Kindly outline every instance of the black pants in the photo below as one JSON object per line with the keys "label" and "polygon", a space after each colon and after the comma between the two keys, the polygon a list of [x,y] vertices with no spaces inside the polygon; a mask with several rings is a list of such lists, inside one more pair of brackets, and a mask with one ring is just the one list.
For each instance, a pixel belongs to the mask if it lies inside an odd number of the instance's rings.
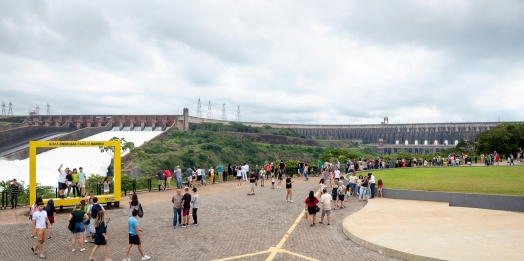
{"label": "black pants", "polygon": [[12,207],[16,207],[17,205],[18,194],[11,194],[11,203]]}
{"label": "black pants", "polygon": [[194,222],[194,224],[195,224],[199,223],[197,221],[197,212],[198,208],[193,208],[192,210],[192,214]]}
{"label": "black pants", "polygon": [[372,199],[375,195],[375,183],[372,183],[370,184],[371,194]]}
{"label": "black pants", "polygon": [[77,196],[80,197],[80,191],[78,185],[73,185],[73,193],[76,198]]}

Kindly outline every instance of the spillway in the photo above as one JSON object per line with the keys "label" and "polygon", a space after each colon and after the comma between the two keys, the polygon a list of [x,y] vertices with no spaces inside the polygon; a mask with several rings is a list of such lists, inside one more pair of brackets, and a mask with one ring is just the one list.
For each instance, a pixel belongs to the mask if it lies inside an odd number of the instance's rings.
{"label": "spillway", "polygon": [[[68,167],[71,169],[76,168],[83,167],[84,171],[88,176],[92,174],[97,174],[105,176],[112,157],[105,152],[101,153],[97,147],[80,147],[78,148],[57,148],[37,155],[36,165],[37,173],[37,183],[41,185],[54,187],[58,186],[58,167],[63,163],[63,168]],[[154,131],[150,128],[143,131],[132,131],[128,128],[118,132],[118,128],[114,128],[113,130],[104,132],[82,139],[86,141],[106,141],[114,137],[123,138],[127,141],[134,142],[134,146],[138,146],[160,134],[160,130]],[[9,161],[0,159],[0,180],[6,181],[14,178],[24,181],[24,185],[28,185],[29,177],[29,159]]]}

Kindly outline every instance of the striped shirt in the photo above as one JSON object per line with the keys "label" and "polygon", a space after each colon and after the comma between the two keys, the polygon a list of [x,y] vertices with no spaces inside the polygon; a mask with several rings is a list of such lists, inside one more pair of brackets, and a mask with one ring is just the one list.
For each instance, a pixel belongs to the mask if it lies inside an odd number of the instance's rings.
{"label": "striped shirt", "polygon": [[11,184],[11,188],[12,194],[18,194],[19,192],[19,186],[14,184]]}

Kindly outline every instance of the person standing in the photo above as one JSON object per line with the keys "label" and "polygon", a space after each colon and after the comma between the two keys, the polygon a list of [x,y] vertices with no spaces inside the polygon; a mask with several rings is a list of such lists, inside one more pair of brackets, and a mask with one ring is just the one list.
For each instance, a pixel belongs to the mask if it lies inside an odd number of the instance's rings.
{"label": "person standing", "polygon": [[309,215],[310,226],[311,228],[314,224],[315,226],[315,219],[317,203],[319,203],[319,200],[314,196],[314,192],[312,191],[310,191],[308,196],[305,201],[305,207]]}
{"label": "person standing", "polygon": [[255,195],[254,190],[254,189],[256,182],[256,177],[254,173],[253,174],[253,170],[250,174],[250,180],[249,178],[250,184],[250,190],[248,194],[246,195]]}
{"label": "person standing", "polygon": [[47,217],[47,212],[43,211],[44,207],[44,206],[43,202],[39,202],[37,205],[37,211],[34,212],[32,216],[32,222],[35,229],[37,239],[37,243],[35,246],[31,247],[32,252],[35,254],[39,254],[40,258],[44,259],[46,258],[43,254],[43,250],[42,246],[45,241],[46,233],[45,228],[46,230],[46,225],[50,226],[49,220]]}
{"label": "person standing", "polygon": [[277,181],[278,179],[277,184],[276,188],[278,188],[276,189],[281,188],[281,184],[283,176],[282,175],[282,171],[280,168],[278,171]]}
{"label": "person standing", "polygon": [[309,170],[308,165],[306,162],[304,165],[304,171],[303,169],[304,176],[304,180],[307,181],[308,181],[309,177]]}
{"label": "person standing", "polygon": [[171,200],[174,205],[173,208],[174,215],[173,220],[173,229],[175,229],[177,224],[177,219],[178,221],[178,223],[182,224],[182,200],[183,196],[181,194],[181,189],[177,189],[175,195],[173,195],[172,200]]}
{"label": "person standing", "polygon": [[354,172],[352,172],[350,177],[349,178],[350,194],[351,195],[355,194],[354,193],[357,179],[357,177],[356,177]]}
{"label": "person standing", "polygon": [[185,190],[185,194],[183,195],[181,204],[183,209],[182,208],[183,222],[182,227],[184,228],[188,226],[189,226],[189,215],[191,199],[191,196],[188,191],[190,190],[186,187]]}
{"label": "person standing", "polygon": [[271,176],[271,165],[268,163],[267,162],[264,168],[266,173],[266,178],[270,178]]}
{"label": "person standing", "polygon": [[193,204],[192,213],[194,223],[191,225],[194,226],[198,225],[197,215],[197,211],[199,206],[199,196],[197,193],[197,187],[193,188],[193,194],[194,194],[192,198],[191,199],[191,203]]}
{"label": "person standing", "polygon": [[108,177],[105,177],[103,183],[103,187],[104,193],[105,195],[109,194],[110,190],[110,185],[111,185],[109,181],[108,182]]}
{"label": "person standing", "polygon": [[58,169],[59,174],[58,183],[59,197],[60,199],[64,199],[64,191],[66,188],[67,187],[66,182],[66,178],[68,171],[69,173],[69,168],[66,167],[65,170],[62,170],[62,168],[63,164],[62,163]]}
{"label": "person standing", "polygon": [[298,177],[300,177],[303,173],[304,175],[304,165],[305,167],[303,160],[300,160],[298,164]]}
{"label": "person standing", "polygon": [[264,181],[266,178],[266,171],[262,169],[259,172],[260,179],[261,183],[261,187],[264,187]]}
{"label": "person standing", "polygon": [[180,189],[182,188],[182,172],[180,167],[178,166],[176,166],[176,168],[174,172],[175,172],[175,174],[177,181],[177,188]]}
{"label": "person standing", "polygon": [[369,178],[369,182],[371,197],[369,198],[374,198],[375,196],[375,177],[371,174],[373,173],[368,173]]}
{"label": "person standing", "polygon": [[85,197],[86,193],[85,192],[86,179],[86,175],[83,171],[83,168],[81,167],[79,168],[78,177],[78,186],[80,189],[80,191],[81,197]]}
{"label": "person standing", "polygon": [[159,170],[158,171],[156,176],[158,179],[158,183],[160,187],[160,189],[161,191],[165,190],[165,176],[163,171]]}
{"label": "person standing", "polygon": [[236,170],[237,174],[236,172],[237,187],[235,188],[238,188],[236,189],[241,188],[242,180],[242,172],[241,168],[237,168]]}
{"label": "person standing", "polygon": [[165,168],[164,173],[164,174],[166,178],[168,188],[166,189],[170,190],[172,189],[171,185],[172,175],[169,169]]}
{"label": "person standing", "polygon": [[242,167],[241,165],[241,170],[242,180],[246,181],[248,180],[247,177],[248,170],[247,165],[246,163],[243,163]]}
{"label": "person standing", "polygon": [[12,205],[11,209],[16,209],[17,204],[18,200],[19,188],[19,184],[18,184],[16,179],[12,179],[14,180],[9,181],[9,185],[11,188],[11,205]]}
{"label": "person standing", "polygon": [[105,210],[101,204],[98,204],[98,199],[97,197],[93,197],[92,200],[93,203],[88,207],[88,213],[87,213],[90,219],[90,226],[91,238],[91,242],[94,243],[95,229],[94,223],[98,213],[98,212],[102,211],[103,213]]}
{"label": "person standing", "polygon": [[71,229],[72,235],[72,252],[75,252],[76,243],[77,237],[79,242],[80,248],[80,252],[81,252],[85,251],[84,244],[84,225],[83,223],[85,219],[89,219],[89,218],[86,213],[81,209],[82,207],[81,203],[77,203],[74,210],[73,211],[70,215],[67,222],[71,222],[71,219],[74,219],[75,226],[72,231]]}
{"label": "person standing", "polygon": [[219,179],[220,179],[220,177],[222,178],[223,179],[218,181],[221,182],[227,181],[227,177],[224,172],[223,165],[221,164],[220,163],[217,167],[217,175],[218,175],[220,176]]}
{"label": "person standing", "polygon": [[[288,202],[293,202],[292,197],[292,183],[295,182],[291,180],[291,175],[286,177],[286,191],[287,189],[286,200]],[[289,201],[288,199],[289,197]]]}
{"label": "person standing", "polygon": [[211,166],[208,171],[210,176],[210,181],[213,183],[211,184],[215,184],[215,175],[213,166]]}
{"label": "person standing", "polygon": [[321,206],[322,211],[321,220],[319,223],[319,224],[323,224],[324,216],[327,216],[327,220],[328,224],[326,225],[330,225],[330,221],[331,201],[331,197],[327,192],[327,188],[324,188],[322,191],[322,195],[320,199]]}
{"label": "person standing", "polygon": [[259,165],[256,165],[253,174],[254,172],[255,178],[255,186],[258,186],[259,174],[260,170],[258,166]]}
{"label": "person standing", "polygon": [[234,178],[233,177],[233,168],[231,164],[229,162],[228,169],[228,177]]}
{"label": "person standing", "polygon": [[280,169],[279,175],[281,175],[285,174],[286,165],[282,159],[279,165],[279,171]]}
{"label": "person standing", "polygon": [[[66,183],[67,189],[67,198],[70,198],[70,193],[73,186],[73,179],[71,171],[67,171],[66,179],[67,185]],[[74,194],[74,190],[73,188],[73,192]]]}
{"label": "person standing", "polygon": [[142,242],[141,232],[143,232],[143,230],[139,228],[139,226],[137,218],[138,212],[137,210],[133,210],[132,215],[132,216],[128,218],[128,225],[129,243],[126,249],[124,261],[128,261],[132,260],[128,258],[130,250],[133,245],[137,245],[141,256],[142,256],[142,260],[147,260],[151,259],[151,257],[144,254],[141,244]]}
{"label": "person standing", "polygon": [[74,168],[71,175],[72,177],[72,184],[73,194],[75,198],[78,197],[80,197],[80,193],[78,183],[79,180],[77,170],[78,169]]}
{"label": "person standing", "polygon": [[192,179],[193,173],[193,169],[191,167],[187,167],[189,168],[186,171],[186,173],[188,181],[188,187],[191,187],[193,183]]}
{"label": "person standing", "polygon": [[99,247],[102,246],[103,248],[104,259],[108,261],[110,260],[107,253],[107,244],[108,238],[106,234],[107,230],[107,225],[109,221],[105,222],[104,219],[104,212],[98,212],[97,217],[95,221],[95,229],[96,227],[95,236],[95,246],[93,249],[89,258],[89,261],[94,261],[97,259],[94,259],[94,255]]}

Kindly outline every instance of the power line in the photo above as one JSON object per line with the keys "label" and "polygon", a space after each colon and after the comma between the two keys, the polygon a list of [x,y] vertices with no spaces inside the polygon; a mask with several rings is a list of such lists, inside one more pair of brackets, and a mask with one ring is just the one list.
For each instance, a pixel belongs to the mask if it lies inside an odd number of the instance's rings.
{"label": "power line", "polygon": [[12,106],[12,102],[10,99],[9,103],[8,116],[12,116],[13,115]]}
{"label": "power line", "polygon": [[222,108],[222,113],[221,120],[226,121],[227,121],[227,117],[226,112],[225,103],[223,103]]}
{"label": "power line", "polygon": [[49,102],[45,102],[47,103],[47,108],[46,115],[51,115],[50,109],[50,105]]}
{"label": "power line", "polygon": [[199,97],[198,102],[196,116],[196,117],[201,118],[202,118],[201,105],[200,99]]}
{"label": "power line", "polygon": [[209,103],[208,108],[207,119],[213,119],[211,104],[210,100]]}
{"label": "power line", "polygon": [[237,122],[241,122],[240,107],[238,104],[237,111]]}

